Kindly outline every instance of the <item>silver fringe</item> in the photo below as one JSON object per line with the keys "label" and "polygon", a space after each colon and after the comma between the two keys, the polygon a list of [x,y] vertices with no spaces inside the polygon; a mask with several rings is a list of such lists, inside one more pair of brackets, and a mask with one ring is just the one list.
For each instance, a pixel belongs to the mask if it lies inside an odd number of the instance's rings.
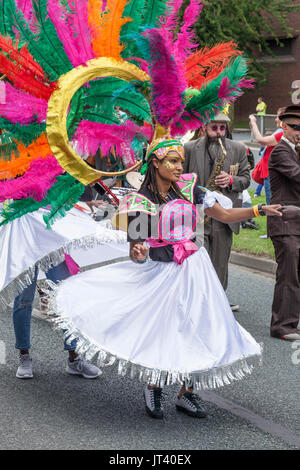
{"label": "silver fringe", "polygon": [[128,376],[133,379],[137,379],[142,382],[155,385],[162,387],[166,385],[181,384],[187,386],[192,386],[195,391],[216,389],[242,379],[251,374],[255,366],[262,365],[262,360],[263,344],[260,344],[260,354],[241,358],[233,363],[225,366],[204,370],[187,373],[149,368],[140,364],[133,363],[115,355],[107,351],[97,344],[75,327],[58,306],[56,300],[59,285],[47,280],[47,287],[43,290],[48,297],[48,302],[49,309],[47,313],[50,317],[55,329],[60,330],[65,330],[63,335],[70,343],[73,339],[77,339],[77,346],[76,351],[83,356],[89,361],[95,358],[99,367],[111,366],[118,361],[118,373],[122,376]]}
{"label": "silver fringe", "polygon": [[[68,242],[61,247],[46,255],[35,263],[9,283],[0,293],[0,306],[5,309],[14,301],[15,297],[19,295],[23,290],[31,285],[34,279],[34,275],[36,266],[44,272],[46,272],[51,268],[60,264],[65,260],[65,254],[70,254],[72,249],[91,249],[97,245],[101,245],[113,242],[123,244],[127,243],[126,234],[116,230],[112,230],[112,226],[107,222],[104,224],[99,225],[97,232],[79,239],[75,239]],[[106,230],[110,228],[110,232]]]}

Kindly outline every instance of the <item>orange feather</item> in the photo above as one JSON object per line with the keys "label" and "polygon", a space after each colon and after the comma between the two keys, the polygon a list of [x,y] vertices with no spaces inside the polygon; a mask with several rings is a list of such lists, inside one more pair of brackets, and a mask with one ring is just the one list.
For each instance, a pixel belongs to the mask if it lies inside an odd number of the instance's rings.
{"label": "orange feather", "polygon": [[237,48],[237,45],[232,41],[225,43],[221,43],[211,48],[205,47],[191,55],[185,62],[186,68],[186,78],[189,86],[199,89],[202,86],[215,78],[222,72],[232,58],[242,54]]}
{"label": "orange feather", "polygon": [[96,7],[100,0],[89,0],[89,23],[91,30],[93,51],[97,57],[112,57],[117,59],[121,59],[121,53],[124,47],[120,42],[120,32],[123,25],[132,20],[131,18],[122,18],[123,12],[128,0],[108,0],[107,3],[106,10],[99,16],[99,7]]}
{"label": "orange feather", "polygon": [[19,153],[18,157],[13,153],[12,158],[10,161],[0,161],[0,180],[14,178],[23,174],[27,171],[32,161],[39,158],[46,158],[53,154],[49,145],[46,135],[44,133],[38,137],[36,141],[26,147],[22,144],[19,144],[17,148]]}

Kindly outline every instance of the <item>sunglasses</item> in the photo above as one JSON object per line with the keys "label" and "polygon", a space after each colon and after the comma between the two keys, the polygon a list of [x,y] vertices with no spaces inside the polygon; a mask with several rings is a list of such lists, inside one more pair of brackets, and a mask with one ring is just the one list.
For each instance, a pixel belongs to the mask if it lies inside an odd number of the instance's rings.
{"label": "sunglasses", "polygon": [[222,131],[226,130],[226,125],[212,125],[211,127],[212,131],[216,132],[219,128],[220,131]]}
{"label": "sunglasses", "polygon": [[286,123],[288,126],[297,131],[300,131],[300,124],[292,124]]}

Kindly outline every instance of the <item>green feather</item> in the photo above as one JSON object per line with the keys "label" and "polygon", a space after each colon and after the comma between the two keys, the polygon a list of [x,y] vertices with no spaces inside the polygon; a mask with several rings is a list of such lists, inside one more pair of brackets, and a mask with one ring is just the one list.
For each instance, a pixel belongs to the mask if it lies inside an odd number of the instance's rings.
{"label": "green feather", "polygon": [[94,111],[94,110],[85,109],[82,115],[82,119],[87,120],[94,122],[97,122],[105,124],[110,124],[110,125],[114,124],[118,125],[119,124],[119,120],[115,115],[114,113],[108,113],[106,109],[102,112],[101,110]]}
{"label": "green feather", "polygon": [[[39,23],[40,30],[39,34],[34,34],[30,29],[28,24],[25,20],[21,11],[17,9],[14,0],[5,0],[5,12],[7,19],[7,24],[14,27],[19,31],[21,40],[28,44],[28,49],[35,59],[41,66],[49,77],[50,80],[54,81],[58,79],[60,75],[72,69],[72,65],[65,53],[62,44],[56,34],[55,29],[46,12],[46,0],[35,0],[33,3]],[[41,17],[44,13],[46,20],[42,20]]]}
{"label": "green feather", "polygon": [[121,54],[123,58],[130,57],[138,57],[138,50],[136,46],[130,39],[130,34],[134,32],[138,32],[143,20],[143,11],[146,5],[146,0],[132,0],[125,6],[123,16],[125,18],[130,18],[133,20],[122,26],[120,37],[121,41],[125,46],[125,47]]}
{"label": "green feather", "polygon": [[4,129],[4,130],[8,131],[8,137],[24,144],[25,145],[29,145],[32,141],[37,139],[46,129],[46,123],[40,123],[36,122],[26,125],[22,125],[18,123],[14,123],[4,118],[0,118],[0,128]]}
{"label": "green feather", "polygon": [[14,37],[15,35],[12,28],[12,25],[7,14],[7,4],[8,4],[7,0],[1,0],[0,3],[0,33],[4,36],[11,35],[9,36]]}
{"label": "green feather", "polygon": [[50,213],[44,215],[43,219],[46,224],[47,229],[51,229],[51,225],[52,226],[56,220],[65,216],[67,211],[69,211],[79,199],[83,193],[85,189],[84,185],[78,182],[70,186],[65,188],[59,195],[56,199],[51,201],[51,209]]}
{"label": "green feather", "polygon": [[12,152],[17,153],[17,145],[15,142],[5,143],[2,142],[0,145],[0,160],[3,161],[9,161],[11,158]]}
{"label": "green feather", "polygon": [[226,77],[230,80],[230,82],[234,89],[231,92],[229,97],[233,99],[241,94],[241,89],[236,85],[243,79],[247,73],[247,66],[246,59],[240,56],[235,59],[233,63],[229,64],[219,76],[200,89],[198,94],[190,99],[184,110],[195,117],[194,111],[205,117],[213,118],[216,113],[220,111],[220,107],[224,99],[219,99],[218,94],[222,79]]}
{"label": "green feather", "polygon": [[109,78],[92,82],[87,95],[84,99],[87,106],[95,112],[101,111],[100,112],[108,114],[112,117],[114,116],[114,107],[120,107],[125,111],[129,112],[131,116],[135,116],[137,120],[151,122],[151,113],[149,104],[144,96],[136,91],[135,86],[131,86],[121,80]]}
{"label": "green feather", "polygon": [[[84,191],[84,186],[69,174],[65,174],[57,177],[57,182],[50,188],[42,201],[37,201],[31,198],[28,198],[20,200],[14,200],[3,209],[1,214],[3,218],[0,224],[0,226],[10,222],[15,219],[19,218],[28,213],[34,212],[46,205],[57,204],[58,199],[60,200],[59,204],[61,204],[62,195],[69,203],[72,198],[74,204],[78,201],[81,195]],[[68,192],[72,189],[72,195],[68,198]],[[65,208],[64,210],[70,210]]]}
{"label": "green feather", "polygon": [[84,109],[84,105],[85,103],[83,98],[84,94],[84,92],[83,88],[80,88],[75,94],[72,99],[71,102],[70,109],[67,118],[67,127],[68,137],[71,141],[77,128],[81,120]]}
{"label": "green feather", "polygon": [[157,26],[160,17],[167,14],[168,8],[168,1],[166,0],[147,0],[146,5],[146,7],[143,12],[143,18],[141,24],[141,26],[153,27]]}
{"label": "green feather", "polygon": [[47,52],[53,62],[57,64],[60,75],[65,73],[73,69],[73,66],[68,57],[64,49],[63,44],[58,37],[56,31],[55,27],[51,21],[48,15],[47,8],[47,0],[33,0],[33,5],[37,20],[38,20],[39,33],[35,36],[39,47]]}

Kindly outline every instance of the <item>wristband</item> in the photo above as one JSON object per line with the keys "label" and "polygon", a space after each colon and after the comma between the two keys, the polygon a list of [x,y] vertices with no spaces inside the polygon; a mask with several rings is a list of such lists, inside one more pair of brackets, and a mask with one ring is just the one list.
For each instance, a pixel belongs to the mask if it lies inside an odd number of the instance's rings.
{"label": "wristband", "polygon": [[259,217],[260,215],[259,210],[258,212],[258,207],[257,205],[252,207],[254,214],[255,217]]}
{"label": "wristband", "polygon": [[147,262],[149,258],[149,252],[148,252],[145,259],[143,260],[135,259],[135,262],[139,264],[143,264]]}
{"label": "wristband", "polygon": [[265,213],[262,208],[264,205],[265,204],[258,204],[257,209],[260,215],[261,216],[265,216]]}
{"label": "wristband", "polygon": [[234,176],[230,175],[230,179],[229,186],[232,186],[233,182],[233,177]]}

